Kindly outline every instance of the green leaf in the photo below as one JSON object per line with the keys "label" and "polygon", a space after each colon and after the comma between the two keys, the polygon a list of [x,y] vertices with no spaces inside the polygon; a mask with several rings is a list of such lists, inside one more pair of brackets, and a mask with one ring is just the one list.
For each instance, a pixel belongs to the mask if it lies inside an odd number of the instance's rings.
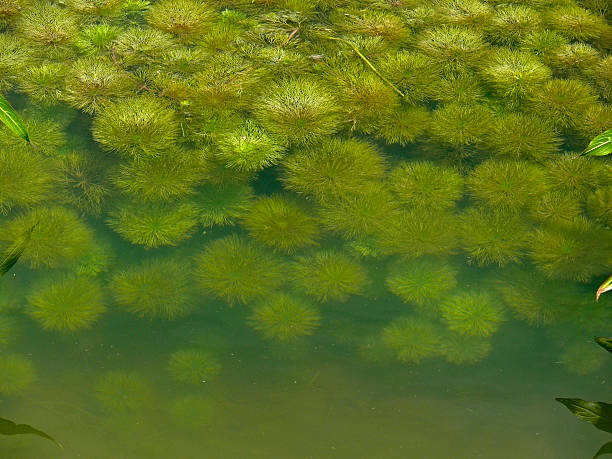
{"label": "green leaf", "polygon": [[560,398],[556,398],[556,400],[563,404],[574,414],[583,420],[591,423],[600,430],[610,433],[612,433],[612,404],[608,404],[603,402],[593,402],[580,399]]}
{"label": "green leaf", "polygon": [[604,444],[598,451],[592,459],[596,459],[601,456],[605,454],[612,454],[612,442],[607,442],[609,443]]}
{"label": "green leaf", "polygon": [[0,256],[0,277],[7,273],[15,264],[18,260],[27,246],[30,240],[32,232],[38,223],[36,223],[27,231],[21,241],[8,250],[4,255]]}
{"label": "green leaf", "polygon": [[52,437],[46,433],[40,430],[36,429],[29,425],[25,424],[17,424],[10,420],[2,418],[0,418],[0,435],[9,435],[32,434],[47,439],[55,443],[59,447],[63,450],[63,446]]}
{"label": "green leaf", "polygon": [[610,129],[597,136],[592,140],[584,151],[581,155],[584,156],[603,156],[612,153],[612,129]]}
{"label": "green leaf", "polygon": [[612,353],[612,338],[611,338],[594,337],[594,341],[606,350],[611,353]]}
{"label": "green leaf", "polygon": [[18,136],[28,142],[30,141],[28,133],[24,124],[22,120],[9,103],[1,94],[0,96],[0,121],[3,123],[12,131]]}
{"label": "green leaf", "polygon": [[600,295],[608,291],[612,290],[612,276],[611,276],[605,280],[599,287],[596,292],[596,300],[597,302],[600,296]]}

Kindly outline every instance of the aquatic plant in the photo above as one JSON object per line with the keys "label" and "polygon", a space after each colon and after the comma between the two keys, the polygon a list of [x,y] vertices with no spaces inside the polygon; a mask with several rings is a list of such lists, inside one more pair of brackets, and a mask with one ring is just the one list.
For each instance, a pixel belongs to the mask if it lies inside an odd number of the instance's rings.
{"label": "aquatic plant", "polygon": [[152,401],[152,389],[143,377],[137,373],[120,370],[111,370],[102,375],[96,382],[93,387],[94,396],[100,404],[103,409],[113,415],[123,415],[141,411]]}
{"label": "aquatic plant", "polygon": [[22,395],[38,378],[37,373],[30,359],[17,354],[4,354],[0,356],[0,372],[3,376],[0,379],[0,394],[7,396],[11,396]]}
{"label": "aquatic plant", "polygon": [[276,293],[271,295],[254,307],[248,319],[249,325],[261,334],[266,339],[281,341],[293,341],[303,336],[312,335],[321,322],[320,314],[315,307],[300,299],[284,293]]}
{"label": "aquatic plant", "polygon": [[4,347],[8,346],[14,342],[16,338],[19,334],[19,325],[16,319],[10,315],[2,314],[0,317],[0,347]]}
{"label": "aquatic plant", "polygon": [[588,283],[594,276],[605,274],[611,267],[610,262],[610,256],[612,249],[608,241],[606,230],[596,226],[584,218],[577,218],[571,222],[557,223],[536,230],[530,242],[530,256],[535,266],[551,279],[565,279]]}
{"label": "aquatic plant", "polygon": [[430,119],[430,112],[424,107],[415,107],[402,105],[382,116],[375,131],[374,135],[378,138],[382,139],[388,144],[399,144],[403,146],[413,142],[419,137],[426,132]]}
{"label": "aquatic plant", "polygon": [[29,2],[26,0],[6,0],[2,2],[2,6],[0,9],[0,26],[3,30],[12,23],[13,23],[16,18],[23,9],[23,8],[27,6]]}
{"label": "aquatic plant", "polygon": [[582,214],[582,204],[576,196],[572,194],[567,194],[559,191],[545,192],[540,197],[535,199],[530,205],[528,210],[531,217],[542,222],[549,222],[570,221],[576,218]]}
{"label": "aquatic plant", "polygon": [[256,172],[275,164],[283,157],[284,151],[284,147],[277,141],[269,136],[266,132],[248,119],[246,122],[237,129],[229,132],[220,134],[216,140],[217,150],[214,155],[228,167],[243,172]]}
{"label": "aquatic plant", "polygon": [[[375,63],[379,68],[381,73],[387,76],[398,88],[404,95],[403,101],[413,105],[422,102],[427,99],[431,91],[431,86],[436,82],[440,71],[431,57],[417,51],[401,50],[391,54],[384,54],[384,59],[381,59]],[[417,108],[408,106],[410,108]]]}
{"label": "aquatic plant", "polygon": [[159,62],[167,52],[175,48],[177,44],[171,35],[156,29],[143,28],[139,27],[131,27],[118,35],[114,42],[114,49],[117,57],[124,66],[129,67],[145,67]]}
{"label": "aquatic plant", "polygon": [[383,157],[375,147],[367,142],[356,139],[343,139],[335,137],[325,139],[319,144],[300,149],[283,161],[284,171],[282,179],[284,186],[290,190],[313,197],[320,202],[354,193],[359,193],[365,185],[382,179],[385,172],[385,161]]}
{"label": "aquatic plant", "polygon": [[[57,122],[27,116],[22,120],[24,129],[26,130],[29,142],[35,145],[34,152],[47,156],[58,156],[67,143],[67,137],[63,127]],[[24,152],[31,153],[33,152],[31,148],[24,144],[23,139],[16,136],[12,130],[3,127],[0,131],[0,144],[5,148],[14,148]]]}
{"label": "aquatic plant", "polygon": [[197,432],[206,428],[214,421],[214,404],[210,399],[196,394],[186,394],[179,397],[173,401],[169,409],[170,416],[173,422],[182,429]]}
{"label": "aquatic plant", "polygon": [[236,303],[245,304],[264,297],[284,282],[284,269],[281,261],[244,238],[233,234],[208,243],[204,251],[196,257],[194,274],[201,287],[208,292],[232,305]]}
{"label": "aquatic plant", "polygon": [[122,162],[119,166],[116,173],[110,178],[114,185],[124,194],[131,198],[146,201],[170,201],[195,194],[197,185],[203,182],[208,172],[208,161],[202,152],[169,147],[161,156],[139,160],[134,160],[127,162]]}
{"label": "aquatic plant", "polygon": [[0,213],[5,214],[15,207],[29,207],[37,205],[49,199],[54,193],[55,179],[52,164],[48,161],[28,151],[14,148],[1,148],[0,153]]}
{"label": "aquatic plant", "polygon": [[404,24],[401,18],[391,12],[367,8],[361,8],[359,9],[350,9],[346,11],[342,9],[332,10],[330,19],[338,29],[348,34],[357,34],[381,37],[393,44],[399,44],[406,40],[410,35],[410,31]]}
{"label": "aquatic plant", "polygon": [[491,349],[491,343],[487,338],[476,336],[467,336],[454,333],[449,333],[443,336],[443,345],[442,354],[447,362],[460,365],[477,363],[487,357]]}
{"label": "aquatic plant", "polygon": [[487,64],[481,71],[483,78],[494,91],[497,96],[512,105],[516,105],[526,98],[539,90],[541,86],[551,78],[551,70],[541,63],[538,58],[529,53],[503,48],[492,53]]}
{"label": "aquatic plant", "polygon": [[160,202],[145,203],[134,203],[130,202],[122,203],[109,213],[106,223],[116,232],[131,243],[149,248],[154,248],[162,246],[174,246],[191,237],[198,223],[198,210],[196,205],[190,202],[179,202],[170,203]]}
{"label": "aquatic plant", "polygon": [[340,120],[338,114],[339,110],[330,91],[315,80],[306,78],[291,78],[272,84],[257,101],[254,107],[254,114],[260,125],[281,141],[297,145],[315,142],[337,131],[339,127]]}
{"label": "aquatic plant", "polygon": [[366,269],[359,263],[343,253],[335,250],[324,250],[297,258],[291,266],[292,280],[294,286],[300,291],[322,302],[335,301],[344,302],[352,295],[363,294],[365,288],[369,282]]}
{"label": "aquatic plant", "polygon": [[216,225],[221,226],[232,225],[242,218],[252,205],[254,198],[254,193],[252,187],[246,183],[231,184],[220,184],[222,185],[207,184],[202,186],[193,200],[196,204],[198,208],[200,223],[206,228]]}
{"label": "aquatic plant", "polygon": [[212,356],[206,352],[196,349],[183,349],[172,354],[169,359],[168,365],[168,369],[172,376],[177,381],[194,385],[205,383],[217,377],[221,369],[220,363]]}
{"label": "aquatic plant", "polygon": [[168,147],[173,145],[178,135],[178,123],[173,110],[169,108],[157,98],[146,96],[136,96],[138,97],[127,98],[104,106],[97,114],[92,127],[92,132],[94,139],[107,149],[135,159],[142,159],[147,157],[160,156]]}
{"label": "aquatic plant", "polygon": [[110,284],[110,290],[117,304],[122,308],[136,315],[150,319],[160,318],[170,320],[174,320],[188,315],[196,307],[196,299],[191,283],[191,273],[184,263],[170,258],[159,258],[144,261],[138,265],[129,266],[113,275]]}
{"label": "aquatic plant", "polygon": [[612,226],[612,186],[606,186],[608,187],[599,188],[589,194],[586,199],[586,209],[590,217],[602,224],[606,226]]}
{"label": "aquatic plant", "polygon": [[108,271],[115,261],[115,254],[111,245],[107,240],[101,240],[103,241],[98,241],[89,248],[86,254],[80,258],[71,266],[70,270],[79,276],[83,276],[96,277]]}
{"label": "aquatic plant", "polygon": [[438,14],[442,15],[442,21],[453,25],[464,26],[479,27],[486,26],[492,16],[494,11],[492,7],[486,3],[476,0],[441,0],[434,3]]}
{"label": "aquatic plant", "polygon": [[64,201],[86,214],[97,216],[101,214],[103,206],[110,194],[110,190],[106,182],[105,162],[88,152],[72,152],[60,157],[57,165],[58,183],[61,187],[61,196]]}
{"label": "aquatic plant", "polygon": [[165,32],[170,33],[177,36],[180,41],[190,43],[197,41],[212,24],[214,17],[214,11],[205,3],[198,2],[194,0],[162,0],[153,4],[146,17],[150,25]]}
{"label": "aquatic plant", "polygon": [[69,56],[73,53],[70,48],[79,33],[78,22],[76,16],[57,5],[50,2],[42,1],[37,3],[32,7],[26,9],[16,18],[15,25],[16,34],[24,39],[32,50],[41,56],[61,59]]}
{"label": "aquatic plant", "polygon": [[72,106],[88,113],[95,113],[104,105],[117,99],[134,95],[136,87],[134,80],[128,73],[121,70],[108,58],[98,57],[86,57],[75,61],[71,66],[67,76],[65,100]]}
{"label": "aquatic plant", "polygon": [[454,168],[441,166],[434,163],[422,161],[424,162],[403,162],[396,166],[389,174],[388,179],[389,187],[399,202],[407,208],[425,208],[435,210],[449,209],[455,206],[457,201],[461,199],[463,192],[463,178]]}
{"label": "aquatic plant", "polygon": [[607,24],[603,18],[585,9],[570,3],[571,4],[561,6],[547,10],[544,15],[544,24],[550,29],[559,32],[566,36],[571,40],[582,41],[589,41],[599,38],[605,31]]}
{"label": "aquatic plant", "polygon": [[75,45],[79,51],[79,55],[99,55],[103,54],[112,56],[111,45],[122,30],[120,27],[106,23],[95,24],[82,28],[80,37],[75,41]]}
{"label": "aquatic plant", "polygon": [[595,85],[597,87],[602,98],[609,102],[612,102],[612,56],[604,56],[596,65],[589,69],[588,73]]}
{"label": "aquatic plant", "polygon": [[589,45],[584,43],[570,43],[562,45],[551,53],[551,54],[546,60],[547,64],[555,69],[556,74],[565,77],[579,77],[597,65],[600,59],[599,53],[596,49]]}
{"label": "aquatic plant", "polygon": [[547,186],[545,179],[545,170],[534,164],[524,161],[512,161],[492,159],[485,161],[477,166],[467,178],[467,188],[476,200],[495,209],[515,211],[527,206],[537,198],[546,190]]}
{"label": "aquatic plant", "polygon": [[565,36],[555,31],[547,29],[541,30],[532,30],[520,40],[520,49],[531,53],[541,58],[545,62],[550,55],[551,57],[555,50],[569,42]]}
{"label": "aquatic plant", "polygon": [[113,19],[120,14],[123,3],[123,0],[66,0],[65,5],[71,10],[91,21],[99,20],[100,21]]}
{"label": "aquatic plant", "polygon": [[254,240],[284,253],[291,253],[309,246],[315,245],[319,234],[319,229],[315,218],[308,213],[305,208],[296,201],[281,195],[275,195],[258,198],[245,214],[243,218],[242,224]]}
{"label": "aquatic plant", "polygon": [[406,316],[397,318],[382,330],[381,340],[384,346],[395,355],[400,362],[412,364],[419,364],[422,360],[440,355],[442,339],[440,330],[434,323],[424,319],[410,316]]}
{"label": "aquatic plant", "polygon": [[413,303],[420,307],[432,304],[433,301],[439,300],[445,296],[457,286],[457,270],[447,262],[431,258],[418,258],[413,260],[404,260],[394,263],[391,267],[385,282],[388,289],[407,303]]}
{"label": "aquatic plant", "polygon": [[465,147],[471,145],[478,145],[482,143],[491,126],[494,122],[493,116],[486,106],[477,104],[467,105],[456,103],[449,103],[434,111],[432,117],[429,129],[429,133],[436,142],[453,147]]}
{"label": "aquatic plant", "polygon": [[481,266],[494,264],[500,266],[513,262],[519,262],[524,254],[528,240],[527,228],[518,214],[495,210],[490,210],[471,207],[461,217],[461,246],[468,254],[468,260]]}
{"label": "aquatic plant", "polygon": [[19,81],[19,91],[25,93],[34,102],[38,104],[51,106],[59,104],[64,97],[65,89],[65,81],[67,70],[67,66],[63,63],[57,63],[53,62],[49,63],[46,62],[39,65],[32,65],[25,69]]}
{"label": "aquatic plant", "polygon": [[473,29],[454,26],[443,25],[431,28],[426,30],[417,38],[416,45],[418,49],[431,58],[439,66],[447,72],[464,72],[477,65],[485,53],[487,46],[481,33]]}
{"label": "aquatic plant", "polygon": [[322,225],[345,238],[350,239],[371,235],[376,233],[393,221],[398,214],[397,204],[393,199],[388,189],[377,183],[363,185],[361,190],[353,194],[348,194],[336,200],[325,201],[319,210]]}
{"label": "aquatic plant", "polygon": [[463,291],[447,298],[440,306],[441,315],[449,329],[458,333],[464,336],[473,336],[486,337],[490,336],[496,332],[501,324],[506,320],[503,308],[491,295],[485,292],[471,291]]}
{"label": "aquatic plant", "polygon": [[500,5],[495,9],[495,13],[490,22],[490,26],[487,30],[487,38],[493,43],[507,46],[511,46],[516,44],[529,33],[541,29],[541,18],[539,12],[529,6],[509,3]]}
{"label": "aquatic plant", "polygon": [[593,88],[586,83],[575,79],[553,79],[544,84],[539,91],[532,94],[529,98],[529,105],[533,113],[549,121],[558,129],[566,129],[575,127],[586,112],[596,101],[596,97]]}
{"label": "aquatic plant", "polygon": [[97,281],[89,277],[69,275],[55,281],[47,282],[34,288],[33,292],[27,298],[28,302],[27,313],[46,330],[52,330],[62,332],[74,332],[78,330],[90,328],[97,321],[99,317],[106,309],[102,288]]}
{"label": "aquatic plant", "polygon": [[580,375],[584,375],[598,371],[605,365],[609,357],[599,349],[588,341],[577,341],[570,343],[566,343],[563,351],[559,359],[562,364],[571,372]]}
{"label": "aquatic plant", "polygon": [[[34,61],[31,50],[27,47],[23,45],[23,41],[12,34],[6,34],[4,33],[0,35],[0,92],[4,94],[15,87],[19,80],[16,76],[21,75]],[[0,26],[2,23],[2,13],[0,10]]]}
{"label": "aquatic plant", "polygon": [[451,74],[437,80],[430,89],[431,93],[431,98],[444,104],[456,103],[466,105],[475,105],[486,101],[485,90],[479,78],[474,74]]}
{"label": "aquatic plant", "polygon": [[40,268],[44,267],[53,268],[65,266],[84,255],[92,244],[93,232],[77,215],[74,211],[61,207],[41,207],[35,208],[24,214],[14,217],[3,224],[0,233],[0,241],[12,243],[21,238],[26,232],[31,231],[31,239],[24,251],[21,259],[33,268]]}
{"label": "aquatic plant", "polygon": [[485,141],[486,145],[497,155],[512,159],[541,160],[558,151],[561,139],[550,123],[544,119],[535,116],[516,113],[509,113],[497,117]]}
{"label": "aquatic plant", "polygon": [[606,185],[612,177],[611,171],[600,162],[593,161],[588,158],[569,153],[550,158],[545,164],[546,182],[551,190],[566,194],[572,195],[582,199],[589,193],[594,190]]}
{"label": "aquatic plant", "polygon": [[[387,220],[383,220],[381,215],[381,224],[378,228],[380,232],[380,245],[388,253],[397,254],[405,258],[416,258],[426,255],[444,256],[454,253],[457,243],[457,235],[458,223],[456,218],[451,212],[423,209],[406,211],[393,215]],[[389,217],[389,212],[385,214]]]}

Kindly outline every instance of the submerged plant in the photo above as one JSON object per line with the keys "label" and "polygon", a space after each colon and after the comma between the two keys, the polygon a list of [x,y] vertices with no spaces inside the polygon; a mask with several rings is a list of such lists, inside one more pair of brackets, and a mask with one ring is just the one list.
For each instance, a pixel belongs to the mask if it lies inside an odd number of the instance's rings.
{"label": "submerged plant", "polygon": [[194,0],[162,0],[155,3],[148,12],[147,17],[148,22],[154,27],[177,36],[180,41],[189,43],[196,41],[201,38],[206,29],[212,25],[214,12],[206,3],[198,2]]}
{"label": "submerged plant", "polygon": [[469,191],[477,200],[494,209],[516,211],[528,205],[545,191],[547,186],[545,179],[545,170],[534,164],[524,161],[494,160],[484,161],[474,169],[467,179],[467,186]]}
{"label": "submerged plant", "polygon": [[255,117],[264,128],[278,139],[288,143],[297,145],[314,142],[337,131],[339,124],[338,108],[332,95],[328,90],[315,80],[303,78],[294,78],[281,81],[272,85],[261,97],[255,105],[254,110]]}
{"label": "submerged plant", "polygon": [[196,385],[207,382],[217,377],[221,369],[221,365],[216,359],[206,352],[196,349],[184,349],[176,352],[171,355],[168,363],[168,369],[174,379],[180,382]]}
{"label": "submerged plant", "polygon": [[447,262],[431,258],[419,258],[414,260],[398,261],[392,266],[386,279],[387,288],[394,294],[400,297],[405,303],[413,303],[419,306],[425,306],[443,298],[457,286],[457,270]]}
{"label": "submerged plant", "polygon": [[94,396],[105,411],[109,412],[109,414],[119,416],[141,411],[151,402],[152,396],[152,390],[144,378],[137,373],[118,370],[107,371],[95,384],[93,388]]}
{"label": "submerged plant", "polygon": [[115,274],[111,279],[110,289],[117,304],[128,311],[141,317],[152,319],[160,318],[170,320],[175,320],[185,316],[192,312],[196,304],[196,299],[191,283],[191,274],[184,264],[172,259],[160,259],[147,260],[138,265],[129,267]]}
{"label": "submerged plant", "polygon": [[344,302],[352,295],[362,294],[369,282],[366,270],[362,265],[341,252],[326,250],[297,258],[291,267],[292,281],[295,287],[299,290],[321,302],[335,301]]}
{"label": "submerged plant", "polygon": [[551,158],[545,165],[546,180],[551,190],[574,196],[582,200],[589,193],[594,190],[607,185],[612,178],[612,172],[603,164],[581,156],[571,153],[568,153]]}
{"label": "submerged plant", "polygon": [[612,186],[606,186],[608,187],[599,188],[589,194],[586,200],[586,209],[589,215],[590,216],[597,221],[606,226],[612,226]]}
{"label": "submerged plant", "polygon": [[69,275],[54,282],[43,284],[34,289],[33,293],[28,296],[28,314],[41,325],[42,329],[64,332],[74,332],[78,330],[90,328],[98,319],[101,314],[106,310],[102,289],[98,282],[90,277]]}
{"label": "submerged plant", "polygon": [[136,68],[154,64],[160,62],[164,55],[176,47],[177,45],[172,35],[155,29],[135,27],[131,27],[120,34],[116,39],[114,43],[115,52],[121,63],[128,67],[134,67]]}
{"label": "submerged plant", "polygon": [[607,24],[603,18],[595,14],[572,3],[565,6],[561,6],[549,9],[544,16],[545,23],[549,29],[560,32],[572,40],[583,41],[587,41],[599,38],[603,34]]}
{"label": "submerged plant", "polygon": [[191,237],[198,223],[198,209],[192,202],[179,202],[170,204],[162,202],[150,203],[123,203],[109,214],[107,224],[116,232],[131,243],[149,248],[154,248],[162,246],[174,246]]}
{"label": "submerged plant", "polygon": [[178,124],[174,112],[158,99],[147,96],[139,96],[115,102],[106,106],[98,112],[93,124],[92,131],[94,139],[107,149],[135,159],[141,159],[149,157],[160,156],[168,147],[173,145],[178,136]]}
{"label": "submerged plant", "polygon": [[564,349],[559,359],[562,364],[571,372],[580,375],[584,375],[593,373],[599,370],[605,365],[609,358],[606,354],[602,352],[594,346],[588,341],[579,341],[565,344]]}
{"label": "submerged plant", "polygon": [[227,133],[223,133],[218,136],[216,143],[217,149],[214,155],[228,167],[243,172],[256,172],[275,164],[281,159],[284,153],[284,147],[277,141],[269,136],[264,130],[260,128],[248,119],[242,126],[235,130]]}
{"label": "submerged plant", "polygon": [[454,333],[450,333],[443,336],[444,342],[442,349],[442,354],[447,362],[459,365],[472,364],[476,363],[487,357],[491,349],[491,343],[487,338],[476,336],[467,336]]}
{"label": "submerged plant", "polygon": [[201,287],[208,292],[232,305],[236,303],[245,304],[264,297],[284,282],[284,275],[282,261],[247,240],[234,234],[214,241],[208,244],[203,252],[196,257],[194,274]]}
{"label": "submerged plant", "polygon": [[440,310],[443,318],[449,329],[465,336],[473,336],[488,337],[496,332],[501,324],[506,320],[502,306],[492,297],[487,292],[465,291],[450,297],[441,303]]}
{"label": "submerged plant", "polygon": [[17,354],[5,354],[0,356],[0,372],[3,376],[0,379],[0,394],[7,396],[12,396],[21,395],[38,379],[36,371],[30,359]]}
{"label": "submerged plant", "polygon": [[255,240],[284,253],[291,253],[309,246],[315,245],[319,234],[319,230],[316,220],[297,202],[280,195],[275,195],[259,198],[244,215],[242,225],[249,231],[249,235]]}
{"label": "submerged plant", "polygon": [[284,160],[284,175],[282,179],[285,187],[290,190],[316,198],[320,202],[359,192],[368,184],[382,179],[385,171],[385,161],[383,157],[375,147],[367,142],[355,139],[344,139],[333,137],[324,140],[319,144],[300,149],[295,153]]}
{"label": "submerged plant", "polygon": [[424,107],[415,107],[402,105],[398,107],[382,116],[375,131],[375,136],[382,139],[388,144],[399,144],[403,146],[413,142],[427,131],[430,120],[430,112]]}
{"label": "submerged plant", "polygon": [[435,210],[440,210],[454,207],[457,201],[461,199],[463,192],[463,177],[453,168],[441,166],[431,162],[402,162],[389,173],[389,183],[391,190],[402,205],[408,208],[423,208]]}
{"label": "submerged plant", "polygon": [[4,223],[0,231],[0,240],[7,242],[14,242],[31,230],[31,236],[30,241],[25,249],[21,258],[32,268],[40,268],[44,267],[53,268],[66,266],[85,254],[93,241],[93,232],[73,211],[62,207],[40,207],[35,208]]}
{"label": "submerged plant", "polygon": [[429,131],[433,139],[443,145],[447,145],[453,147],[458,148],[481,144],[489,131],[494,119],[490,111],[483,105],[468,105],[456,103],[450,103],[434,111]]}
{"label": "submerged plant", "polygon": [[198,208],[200,223],[206,228],[217,225],[220,226],[232,225],[245,215],[252,205],[254,198],[254,192],[251,186],[246,183],[230,184],[217,185],[213,184],[207,184],[201,187],[193,200],[196,204]]}
{"label": "submerged plant", "polygon": [[192,151],[175,148],[168,148],[161,156],[142,160],[133,160],[129,162],[122,162],[119,166],[117,172],[111,179],[115,186],[124,194],[132,198],[150,202],[157,201],[169,201],[195,194],[197,185],[203,182],[208,172],[208,162],[202,153],[198,151]]}
{"label": "submerged plant", "polygon": [[571,222],[555,224],[536,230],[530,243],[530,255],[535,266],[551,279],[564,279],[588,282],[595,276],[604,274],[611,268],[610,257],[612,250],[607,237],[607,231],[594,225],[583,218],[578,218]]}
{"label": "submerged plant", "polygon": [[439,329],[434,323],[421,318],[407,316],[396,319],[383,329],[381,337],[384,347],[391,351],[400,362],[412,364],[418,364],[424,359],[431,358],[439,355],[441,350],[442,337]]}
{"label": "submerged plant", "polygon": [[272,295],[258,305],[254,307],[252,313],[249,317],[249,323],[251,327],[262,334],[264,338],[282,341],[293,341],[303,336],[312,335],[320,323],[321,319],[320,315],[316,308],[298,298],[293,297],[283,293],[277,293]]}
{"label": "submerged plant", "polygon": [[541,19],[538,11],[526,5],[508,3],[498,6],[492,19],[487,33],[488,37],[493,43],[510,46],[515,44],[528,34],[535,30],[539,30],[541,25]]}
{"label": "submerged plant", "polygon": [[528,240],[527,228],[518,214],[482,209],[471,207],[461,216],[461,241],[462,247],[468,254],[469,260],[474,262],[481,266],[493,264],[503,266],[509,263],[520,261],[525,252]]}

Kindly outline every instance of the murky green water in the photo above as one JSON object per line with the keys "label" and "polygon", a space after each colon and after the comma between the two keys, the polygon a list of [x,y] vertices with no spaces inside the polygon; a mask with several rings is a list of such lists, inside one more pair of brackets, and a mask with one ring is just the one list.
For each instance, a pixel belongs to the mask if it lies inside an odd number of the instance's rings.
{"label": "murky green water", "polygon": [[591,138],[612,126],[612,28],[608,2],[595,0],[483,1],[474,0],[318,1],[71,0],[54,2],[0,1],[0,89],[24,119],[32,140],[28,146],[5,128],[0,131],[0,243],[6,249],[31,233],[31,240],[15,268],[0,281],[0,416],[41,428],[63,443],[65,450],[31,435],[0,438],[2,458],[530,458],[589,458],[609,436],[578,420],[553,399],[560,396],[610,401],[611,360],[591,337],[612,335],[612,300],[606,294],[596,304],[593,291],[612,271],[612,171],[606,158],[578,157]]}

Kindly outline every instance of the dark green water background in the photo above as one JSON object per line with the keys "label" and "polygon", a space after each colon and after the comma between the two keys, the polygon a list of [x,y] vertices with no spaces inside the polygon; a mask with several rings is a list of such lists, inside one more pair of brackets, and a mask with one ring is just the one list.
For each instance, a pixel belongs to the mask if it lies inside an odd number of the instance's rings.
{"label": "dark green water background", "polygon": [[[595,134],[612,126],[612,27],[605,1],[542,0],[535,2],[465,1],[221,1],[176,3],[195,19],[193,36],[169,26],[172,14],[153,20],[148,3],[78,0],[42,3],[0,1],[0,89],[23,115],[36,145],[19,144],[5,128],[0,136],[0,241],[7,248],[27,231],[18,218],[60,205],[75,220],[66,226],[93,235],[91,246],[67,255],[60,252],[75,241],[42,225],[33,232],[33,247],[42,247],[50,261],[40,263],[32,247],[0,284],[0,416],[44,429],[65,445],[63,452],[44,439],[28,436],[0,437],[0,459],[292,458],[577,459],[590,457],[609,436],[580,421],[553,399],[560,396],[612,402],[612,362],[592,341],[592,335],[612,333],[611,292],[598,305],[592,300],[598,284],[612,271],[612,174],[605,158],[574,158]],[[304,299],[289,267],[282,274],[282,285],[242,304],[230,305],[213,287],[203,287],[195,259],[217,239],[239,233],[260,249],[289,263],[320,249],[336,249],[364,267],[370,282],[345,301],[302,299],[320,315],[320,324],[292,340],[267,339],[248,317],[279,290]],[[293,201],[318,229],[315,241],[284,250],[277,242],[285,236],[244,223],[253,208],[249,200],[231,225],[202,225],[209,210],[203,193],[229,184],[252,185],[257,200],[279,193]],[[195,298],[188,314],[169,320],[146,309],[141,318],[117,298],[114,276],[142,262],[171,256],[192,278],[186,288]],[[449,330],[437,307],[459,292],[485,291],[503,312],[504,322],[488,336],[490,351],[472,363],[447,363],[448,345],[467,329]],[[63,276],[88,276],[103,290],[105,311],[83,328],[55,329],[33,312],[40,287],[62,282]],[[147,176],[132,194],[117,184],[119,166],[144,168],[148,161],[178,189],[182,178],[170,172],[178,157],[197,177],[160,206],[170,213],[183,203],[196,209],[185,232],[172,233],[182,223],[146,222],[141,207]],[[318,152],[329,139],[355,139],[368,151],[339,171],[320,170],[322,176],[338,174],[338,195],[287,186],[287,162],[305,151]],[[393,294],[385,284],[394,269],[424,255],[457,271],[457,284],[422,308]],[[401,192],[390,190],[393,170],[421,160],[457,174],[467,183],[446,209],[424,191],[419,202],[402,202]],[[425,321],[435,329],[435,345],[420,362],[405,359],[383,336],[403,316]],[[192,385],[176,381],[168,368],[169,356],[182,349],[201,349],[221,367],[217,374]],[[151,130],[119,121],[123,112],[107,117],[112,108],[134,100],[157,100],[161,105],[143,118],[169,112],[172,120]],[[503,248],[511,235],[470,226],[469,208],[490,213],[494,231],[519,220],[522,239]],[[110,372],[135,375],[139,389],[115,387],[100,396],[100,382]],[[169,243],[142,244],[124,232],[131,222],[142,222],[141,233],[169,232]],[[271,147],[240,151],[238,138],[255,126]],[[49,308],[77,318],[81,292],[73,292]],[[502,245],[502,257],[479,259],[469,233],[482,232],[481,248]],[[36,375],[29,384],[10,362],[14,354],[30,363]],[[369,67],[348,43],[357,48],[406,95],[401,97]],[[126,73],[138,85],[99,82],[114,71]],[[127,31],[165,31],[169,34],[137,42]],[[406,216],[430,225],[422,231],[396,223]],[[100,247],[104,253],[77,274],[83,258]],[[139,210],[117,224],[116,211],[134,204]],[[523,172],[506,180],[504,164],[517,163]],[[510,76],[490,67],[496,58],[515,70]],[[358,203],[373,199],[373,207],[342,208],[353,197]],[[504,52],[528,54],[527,64],[511,60]],[[351,181],[382,164],[380,176]],[[551,310],[553,319],[529,319],[529,308],[544,316]],[[96,185],[104,189],[99,203],[88,194]],[[482,164],[495,164],[490,175],[478,176]],[[376,213],[378,197],[393,211]],[[554,86],[560,80],[571,82],[565,93]],[[289,233],[304,231],[288,218]],[[161,284],[157,299],[173,293]],[[504,89],[518,80],[518,94]],[[94,60],[104,63],[100,74],[95,74]],[[283,217],[266,217],[270,228]],[[417,53],[401,64],[402,52]],[[544,251],[554,268],[537,257]],[[350,228],[356,219],[365,221],[362,228]],[[206,172],[196,170],[203,155]],[[557,33],[556,39],[530,33]],[[125,409],[114,409],[109,396]],[[103,27],[117,27],[115,37]],[[231,161],[242,154],[243,166]]]}

